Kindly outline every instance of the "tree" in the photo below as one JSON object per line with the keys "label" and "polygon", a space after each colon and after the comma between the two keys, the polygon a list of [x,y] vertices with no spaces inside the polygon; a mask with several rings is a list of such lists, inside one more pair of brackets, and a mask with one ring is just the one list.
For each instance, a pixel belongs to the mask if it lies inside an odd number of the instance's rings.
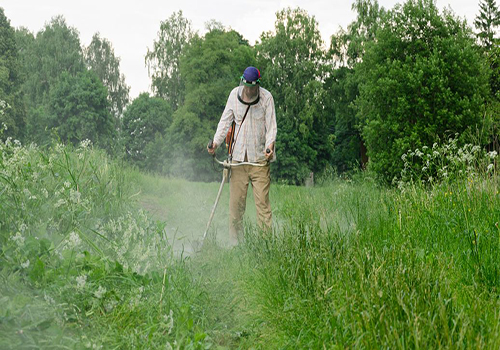
{"label": "tree", "polygon": [[409,149],[414,149],[433,144],[437,138],[443,138],[452,133],[461,133],[481,124],[481,108],[487,93],[487,77],[485,61],[476,48],[472,33],[465,23],[446,11],[441,15],[433,0],[410,0],[403,5],[398,5],[386,16],[373,41],[367,43],[366,52],[356,70],[360,93],[356,101],[357,115],[370,158],[369,166],[387,181],[391,181],[402,169],[401,155]]}
{"label": "tree", "polygon": [[115,132],[113,118],[109,110],[109,103],[107,97],[107,91],[97,76],[91,71],[85,71],[73,76],[66,72],[62,73],[59,80],[51,91],[51,96],[49,106],[48,128],[55,130],[62,141],[71,143],[76,145],[83,140],[88,139],[94,143],[108,150],[112,150],[115,146],[113,138]]}
{"label": "tree", "polygon": [[332,111],[333,119],[331,123],[331,131],[334,136],[334,147],[330,156],[333,167],[339,172],[344,172],[355,169],[359,169],[362,162],[362,156],[363,144],[360,131],[356,121],[356,111],[354,103],[359,91],[354,68],[340,67],[333,70],[325,80],[324,89],[329,92],[328,97],[325,102],[330,110]]}
{"label": "tree", "polygon": [[335,57],[337,62],[342,66],[354,68],[355,64],[361,62],[366,48],[366,43],[374,40],[376,32],[380,25],[382,18],[386,14],[386,10],[378,4],[378,0],[355,0],[351,9],[357,13],[356,19],[348,25],[347,31],[341,30],[331,37],[331,42],[329,54]]}
{"label": "tree", "polygon": [[185,83],[187,93],[183,106],[175,111],[172,124],[169,129],[167,138],[170,149],[168,157],[169,166],[168,173],[175,175],[205,181],[218,179],[219,174],[213,173],[210,157],[207,157],[206,146],[212,137],[225,106],[230,91],[238,85],[240,76],[246,67],[255,64],[255,51],[242,40],[242,36],[233,30],[225,30],[215,29],[210,31],[203,37],[195,36],[186,48],[180,62],[180,72]]}
{"label": "tree", "polygon": [[35,40],[26,51],[26,57],[24,57],[26,74],[27,80],[25,84],[25,92],[27,96],[30,107],[36,107],[47,103],[51,89],[58,80],[61,74],[65,72],[73,76],[84,71],[85,67],[80,42],[78,31],[74,28],[68,26],[65,20],[62,16],[57,16],[50,21],[42,30],[37,33]]}
{"label": "tree", "polygon": [[320,171],[325,167],[331,153],[333,145],[329,127],[332,117],[324,107],[324,99],[327,95],[323,89],[321,82],[324,78],[324,67],[325,53],[322,48],[323,44],[316,20],[301,9],[294,9],[288,8],[277,13],[275,33],[269,32],[261,34],[261,43],[257,46],[259,66],[262,68],[263,86],[272,92],[275,101],[277,117],[278,131],[276,145],[277,160],[273,170],[274,174],[278,177],[292,183],[300,183],[307,177],[311,171]]}
{"label": "tree", "polygon": [[499,75],[500,60],[499,39],[496,35],[496,28],[500,27],[500,11],[497,6],[495,0],[483,0],[479,2],[480,10],[474,22],[476,29],[480,31],[477,34],[490,66],[490,86],[493,99],[497,99],[496,103],[500,97],[500,73]]}
{"label": "tree", "polygon": [[16,43],[15,32],[5,14],[3,9],[0,7],[0,102],[6,103],[9,107],[4,110],[0,117],[0,128],[3,128],[3,123],[8,128],[3,134],[3,136],[9,136],[22,139],[25,131],[25,110],[21,90],[21,81],[18,51]]}
{"label": "tree", "polygon": [[101,38],[99,33],[95,33],[89,46],[84,49],[84,56],[87,67],[96,73],[99,78],[108,91],[108,99],[110,102],[111,112],[115,118],[117,126],[125,107],[129,101],[129,95],[130,87],[126,85],[124,75],[120,73],[120,59],[116,57],[111,43],[106,38]]}
{"label": "tree", "polygon": [[29,139],[40,144],[48,142],[49,137],[49,107],[52,90],[58,83],[60,76],[64,73],[75,76],[86,70],[81,49],[79,35],[76,29],[69,27],[62,15],[54,18],[39,31],[33,40],[32,34],[25,30],[19,31],[17,37],[20,44],[19,52],[23,63],[22,74],[25,78],[22,88],[24,94],[28,112],[27,125],[27,134]]}
{"label": "tree", "polygon": [[474,23],[475,26],[478,31],[477,35],[483,47],[488,51],[492,48],[495,43],[498,43],[498,38],[495,38],[496,30],[500,25],[500,11],[497,6],[495,0],[481,0],[479,4],[480,8],[480,12],[476,17]]}
{"label": "tree", "polygon": [[386,12],[384,8],[379,6],[378,1],[364,0],[356,0],[352,6],[352,10],[357,12],[357,18],[347,27],[347,31],[341,30],[331,37],[331,43],[329,53],[335,68],[325,81],[325,89],[331,92],[329,101],[334,111],[335,118],[333,126],[335,138],[335,145],[332,156],[332,163],[338,171],[343,172],[358,167],[367,159],[363,159],[364,144],[361,135],[361,131],[356,121],[356,111],[354,107],[354,102],[359,93],[358,83],[355,72],[356,66],[362,61],[367,43],[373,41],[376,33]]}
{"label": "tree", "polygon": [[170,103],[175,110],[182,105],[184,96],[184,82],[180,73],[180,61],[182,52],[184,48],[190,41],[193,36],[190,21],[183,17],[182,10],[171,15],[166,21],[162,21],[160,27],[158,34],[158,39],[154,41],[153,51],[148,48],[145,58],[145,62],[148,68],[149,75],[152,80],[152,88],[156,96],[163,98]]}
{"label": "tree", "polygon": [[164,166],[164,159],[160,156],[164,151],[165,144],[162,145],[166,132],[172,121],[172,108],[166,101],[158,97],[150,97],[148,93],[142,93],[128,106],[123,115],[123,139],[126,158],[143,169],[151,170],[161,172]]}

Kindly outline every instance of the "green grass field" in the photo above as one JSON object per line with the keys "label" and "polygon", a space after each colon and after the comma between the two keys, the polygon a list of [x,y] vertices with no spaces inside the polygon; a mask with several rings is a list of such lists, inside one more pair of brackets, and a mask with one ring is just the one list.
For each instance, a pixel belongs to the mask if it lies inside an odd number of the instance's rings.
{"label": "green grass field", "polygon": [[0,183],[0,349],[283,349],[464,348],[495,349],[500,347],[500,180],[495,173],[458,177],[429,186],[408,184],[400,189],[381,187],[366,173],[350,179],[333,178],[311,188],[272,184],[271,197],[274,219],[274,232],[264,234],[255,228],[255,210],[250,192],[247,205],[245,242],[236,248],[227,249],[228,186],[223,193],[208,240],[201,250],[199,246],[218,188],[218,183],[195,183],[143,174],[88,147],[72,149],[60,146],[47,150],[2,143]]}

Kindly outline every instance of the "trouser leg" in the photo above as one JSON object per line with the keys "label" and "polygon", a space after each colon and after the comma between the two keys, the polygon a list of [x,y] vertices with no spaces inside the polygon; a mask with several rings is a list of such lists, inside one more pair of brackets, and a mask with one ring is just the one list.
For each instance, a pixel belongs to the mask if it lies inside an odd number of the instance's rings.
{"label": "trouser leg", "polygon": [[259,227],[264,230],[269,230],[272,225],[272,215],[270,202],[269,198],[270,182],[270,169],[269,165],[264,167],[253,167],[250,170],[250,179],[252,183],[254,198],[257,214],[257,219]]}
{"label": "trouser leg", "polygon": [[231,245],[237,245],[238,241],[241,237],[243,228],[243,217],[246,207],[246,200],[249,178],[247,171],[247,166],[242,166],[231,169],[230,186],[230,200],[229,217],[230,215],[229,224],[229,236]]}

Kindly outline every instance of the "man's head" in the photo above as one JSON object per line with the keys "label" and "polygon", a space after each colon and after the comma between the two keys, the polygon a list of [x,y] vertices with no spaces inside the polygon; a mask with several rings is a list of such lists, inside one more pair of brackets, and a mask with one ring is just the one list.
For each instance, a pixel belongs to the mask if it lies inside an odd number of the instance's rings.
{"label": "man's head", "polygon": [[238,98],[241,102],[245,104],[250,105],[257,103],[259,99],[259,91],[260,79],[261,75],[259,70],[257,68],[250,66],[245,69],[242,76],[241,75],[240,86],[238,92]]}
{"label": "man's head", "polygon": [[254,67],[250,66],[246,68],[241,77],[242,82],[247,86],[254,86],[258,84],[260,84],[260,79],[261,75],[259,70]]}

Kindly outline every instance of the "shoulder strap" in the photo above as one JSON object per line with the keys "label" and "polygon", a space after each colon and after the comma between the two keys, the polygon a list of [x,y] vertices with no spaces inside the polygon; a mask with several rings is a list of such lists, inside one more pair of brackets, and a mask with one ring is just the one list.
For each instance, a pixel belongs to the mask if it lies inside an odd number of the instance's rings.
{"label": "shoulder strap", "polygon": [[[247,109],[246,110],[237,132],[236,137],[235,137],[234,133],[234,129],[233,127],[232,139],[229,145],[229,159],[232,160],[233,153],[234,149],[234,145],[241,129],[242,125],[245,120],[251,105],[248,105]],[[235,122],[233,120],[233,126],[235,126]]]}

